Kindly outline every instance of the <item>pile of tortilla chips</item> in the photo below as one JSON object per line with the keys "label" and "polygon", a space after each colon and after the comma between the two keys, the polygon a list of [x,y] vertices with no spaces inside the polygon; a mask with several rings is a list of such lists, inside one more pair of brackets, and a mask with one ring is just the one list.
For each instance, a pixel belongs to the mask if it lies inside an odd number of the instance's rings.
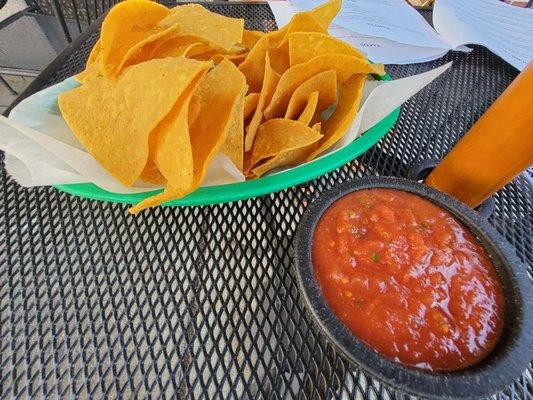
{"label": "pile of tortilla chips", "polygon": [[341,7],[341,0],[332,0],[308,12],[298,14],[281,30],[268,33],[246,30],[242,19],[229,18],[209,11],[195,3],[169,9],[148,0],[126,0],[113,7],[102,24],[101,35],[91,52],[85,70],[75,77],[82,85],[59,96],[59,107],[66,122],[85,148],[108,171],[127,187],[139,180],[165,185],[164,191],[143,201],[131,208],[133,213],[191,193],[202,184],[210,163],[217,152],[223,152],[249,178],[256,178],[275,168],[308,161],[330,148],[347,132],[357,113],[364,83],[369,74],[384,75],[383,65],[369,63],[363,53],[343,42],[328,35],[327,28]]}

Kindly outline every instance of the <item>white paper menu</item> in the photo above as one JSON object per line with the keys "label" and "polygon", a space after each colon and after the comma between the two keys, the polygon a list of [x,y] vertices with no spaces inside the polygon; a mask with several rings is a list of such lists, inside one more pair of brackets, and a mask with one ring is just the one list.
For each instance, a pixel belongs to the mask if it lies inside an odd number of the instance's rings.
{"label": "white paper menu", "polygon": [[[468,51],[464,44],[480,44],[487,47],[518,69],[522,70],[533,57],[533,10],[514,7],[495,0],[437,0],[433,13],[434,30],[415,9],[402,0],[344,0],[342,10],[334,21],[330,33],[349,42],[365,51],[370,59],[377,62],[402,64],[428,61],[440,57],[450,50]],[[286,1],[275,1],[269,2],[278,23],[283,26],[298,9],[307,10],[323,3],[323,0],[291,0],[291,4]]]}
{"label": "white paper menu", "polygon": [[[427,47],[450,49],[450,45],[435,32],[419,12],[403,0],[343,0],[342,11],[334,18],[334,23],[348,29],[370,36],[376,36],[406,44]],[[309,9],[324,3],[324,0],[291,0],[292,4],[301,9]]]}
{"label": "white paper menu", "polygon": [[[449,51],[450,47],[440,40],[436,34],[430,34],[425,43],[437,44],[437,47],[407,44],[394,40],[395,36],[382,34],[376,30],[378,20],[383,23],[381,9],[370,2],[364,13],[376,26],[368,25],[366,28],[362,27],[356,30],[349,20],[343,17],[349,4],[344,0],[343,9],[330,28],[330,34],[343,40],[366,52],[367,56],[373,61],[388,64],[406,64],[429,61],[441,57]],[[326,0],[307,0],[303,1],[294,0],[290,1],[268,1],[279,28],[287,24],[292,16],[300,10],[307,10],[323,3]],[[405,10],[411,19],[423,27],[423,30],[427,30],[427,23],[412,7],[406,6]],[[395,29],[401,29],[398,24]],[[342,25],[337,22],[340,18]],[[350,15],[355,16],[354,11]],[[391,19],[400,20],[393,17]]]}
{"label": "white paper menu", "polygon": [[519,70],[523,70],[528,63],[533,59],[533,9],[515,7],[496,0],[438,0],[434,8],[433,21],[435,28],[447,42],[454,47],[467,43],[484,45]]}

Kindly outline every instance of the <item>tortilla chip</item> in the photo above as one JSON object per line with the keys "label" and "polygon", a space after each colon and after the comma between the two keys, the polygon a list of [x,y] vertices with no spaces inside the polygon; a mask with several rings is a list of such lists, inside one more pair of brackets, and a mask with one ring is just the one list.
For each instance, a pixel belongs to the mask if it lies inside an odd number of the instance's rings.
{"label": "tortilla chip", "polygon": [[104,75],[110,77],[115,77],[118,73],[118,68],[128,51],[137,44],[158,31],[155,26],[161,20],[171,12],[167,8],[154,2],[145,0],[128,0],[117,4],[108,13],[102,24],[100,40],[101,70]]}
{"label": "tortilla chip", "polygon": [[254,112],[257,107],[259,101],[260,95],[260,93],[249,93],[249,94],[245,96],[244,102],[244,106],[243,119],[245,120]]}
{"label": "tortilla chip", "polygon": [[310,94],[307,104],[300,116],[297,120],[308,127],[317,109],[317,105],[319,96],[319,92],[315,91]]}
{"label": "tortilla chip", "polygon": [[[154,161],[154,154],[156,150],[157,140],[157,136],[152,132],[149,137],[149,153],[147,162],[144,168],[139,177],[139,179],[145,182],[162,185],[166,183],[166,178],[162,175]],[[157,126],[154,130],[157,130]],[[174,111],[172,109],[171,113]],[[173,107],[176,108],[176,105]]]}
{"label": "tortilla chip", "polygon": [[321,132],[324,136],[318,144],[318,148],[309,155],[307,160],[311,160],[327,150],[348,132],[357,114],[361,99],[366,78],[366,74],[354,74],[350,79],[342,84],[339,89],[339,97],[337,105],[333,113],[329,119],[322,122],[322,127]]}
{"label": "tortilla chip", "polygon": [[96,60],[85,68],[86,69],[73,77],[80,83],[83,84],[96,77],[101,76],[100,69],[100,61],[99,63],[100,56],[98,56]]}
{"label": "tortilla chip", "polygon": [[290,97],[299,85],[314,76],[322,72],[333,69],[337,72],[337,83],[343,83],[355,73],[360,73],[367,74],[371,73],[384,74],[383,64],[370,64],[356,57],[340,54],[324,54],[316,57],[305,63],[296,65],[287,70],[282,76],[270,103],[265,112],[265,118],[270,119],[275,118],[283,115],[288,105]]}
{"label": "tortilla chip", "polygon": [[282,118],[278,118],[267,121],[260,125],[257,135],[256,140],[252,154],[251,162],[252,166],[256,166],[260,162],[275,156],[287,150],[293,150],[312,143],[320,139],[320,136],[314,131],[300,122]]}
{"label": "tortilla chip", "polygon": [[193,91],[197,86],[202,76],[201,74],[189,87],[178,102],[175,107],[151,134],[155,136],[156,143],[154,155],[154,161],[160,171],[167,181],[167,187],[164,193],[170,195],[168,199],[182,196],[189,191],[193,181],[193,165],[192,150],[189,136],[188,121],[188,108]]}
{"label": "tortilla chip", "polygon": [[[146,39],[132,48],[126,56],[125,64],[130,65],[156,58],[175,57],[185,56],[187,57],[206,61],[214,58],[219,55],[232,60],[236,64],[240,63],[245,58],[247,53],[237,49],[231,50],[229,53],[215,44],[210,42],[209,38],[204,37],[197,35],[183,35],[178,31],[179,25],[174,25],[166,29],[150,36]],[[236,52],[241,51],[241,53]]]}
{"label": "tortilla chip", "polygon": [[210,57],[211,60],[216,64],[223,60],[221,59],[226,59],[232,62],[234,65],[238,66],[244,61],[248,54],[248,52],[243,52],[245,53],[237,54],[215,54]]}
{"label": "tortilla chip", "polygon": [[172,26],[170,28],[150,34],[146,38],[135,44],[128,50],[119,64],[115,69],[115,74],[119,74],[124,68],[155,58],[164,58],[162,57],[154,57],[151,44],[166,40],[177,32],[177,26]]}
{"label": "tortilla chip", "polygon": [[[153,164],[167,183],[163,192],[147,198],[129,209],[130,213],[135,214],[147,208],[156,206],[164,202],[181,197],[192,191],[193,175],[193,158],[188,125],[188,116],[189,104],[193,94],[204,75],[206,71],[203,71],[193,80],[182,94],[173,108],[154,130],[150,137]],[[153,180],[162,178],[154,170],[145,168],[143,176]]]}
{"label": "tortilla chip", "polygon": [[261,89],[264,77],[265,63],[265,56],[269,48],[269,41],[268,36],[263,36],[250,51],[244,61],[239,66],[239,70],[243,73],[246,78],[246,81],[249,87],[249,91],[253,93],[257,93],[261,91]]}
{"label": "tortilla chip", "polygon": [[322,24],[318,21],[311,15],[307,13],[299,13],[294,15],[288,25],[285,33],[283,38],[275,48],[287,52],[289,51],[289,39],[290,35],[294,32],[316,32],[327,33],[327,29],[328,28],[324,29]]}
{"label": "tortilla chip", "polygon": [[329,106],[337,102],[337,85],[336,70],[329,70],[320,73],[312,77],[298,86],[292,95],[288,104],[285,114],[285,118],[294,119],[300,114],[307,103],[309,97],[312,92],[318,91],[319,93],[317,109],[320,113]]}
{"label": "tortilla chip", "polygon": [[[252,174],[258,177],[262,175],[273,168],[288,165],[302,158],[308,148],[318,141],[323,136],[300,122],[284,119],[274,119],[265,122],[259,128],[251,158]],[[264,163],[257,165],[264,160]]]}
{"label": "tortilla chip", "polygon": [[[169,12],[170,14],[163,20],[141,41],[130,48],[123,64],[130,65],[154,58],[176,57],[183,55],[183,50],[193,43],[201,43],[205,45],[204,49],[198,46],[190,56],[191,57],[210,52],[215,51],[222,53],[228,52],[232,54],[243,51],[240,49],[234,49],[234,43],[229,44],[227,49],[220,46],[221,40],[224,35],[220,36],[215,35],[208,29],[204,26],[193,27],[193,22],[190,18],[194,19],[196,14],[202,14],[202,18],[212,19],[218,22],[232,21],[229,25],[236,26],[240,25],[239,20],[225,17],[210,12],[198,5],[187,5],[177,7]],[[235,37],[240,39],[238,32]],[[212,39],[216,36],[216,40]]]}
{"label": "tortilla chip", "polygon": [[[155,195],[145,199],[129,209],[130,213],[135,214],[147,208],[156,206],[162,203],[178,197],[181,197],[191,191],[193,175],[193,166],[192,153],[187,122],[187,103],[182,107],[172,111],[167,116],[158,126],[151,135],[156,135],[156,163],[157,169],[144,170],[141,176],[154,181],[163,179],[166,183],[164,191]],[[170,174],[171,178],[168,181],[161,172],[160,168],[164,168],[165,172]]]}
{"label": "tortilla chip", "polygon": [[356,57],[366,61],[365,54],[343,41],[323,33],[315,32],[295,32],[290,34],[289,39],[289,55],[291,67],[298,64],[304,63],[319,55],[337,53]]}
{"label": "tortilla chip", "polygon": [[185,57],[192,58],[201,54],[205,54],[207,52],[211,51],[210,47],[200,42],[196,42],[181,47],[173,51],[168,50],[170,52],[164,55],[167,57],[178,57],[180,56]]}
{"label": "tortilla chip", "polygon": [[327,30],[331,24],[331,23],[340,10],[342,5],[342,0],[328,0],[327,2],[307,12],[314,17],[321,25],[324,30]]}
{"label": "tortilla chip", "polygon": [[135,56],[134,54],[135,61],[130,62],[131,64],[140,62],[151,59],[181,56],[184,50],[189,46],[196,43],[207,44],[207,42],[195,37],[179,35],[176,27],[172,27],[167,30],[159,31],[166,33],[161,35],[152,35],[152,40],[146,40],[143,45],[138,47]]}
{"label": "tortilla chip", "polygon": [[143,170],[139,178],[141,180],[149,183],[161,185],[166,183],[166,180],[157,167],[153,162],[154,161],[149,161]]}
{"label": "tortilla chip", "polygon": [[247,127],[246,132],[245,144],[244,149],[248,151],[252,150],[253,145],[257,130],[264,117],[263,112],[265,105],[269,103],[272,96],[275,90],[280,77],[271,67],[268,52],[265,56],[265,66],[264,79],[261,92],[257,106],[251,121]]}
{"label": "tortilla chip", "polygon": [[256,44],[258,40],[262,38],[265,34],[264,32],[251,30],[244,29],[242,38],[242,42],[240,44],[245,48],[250,49]]}
{"label": "tortilla chip", "polygon": [[215,45],[225,50],[230,51],[236,45],[242,42],[244,26],[244,19],[230,18],[210,11],[198,4],[188,4],[174,7],[167,16],[158,23],[158,27],[165,29],[176,24],[181,35],[191,35],[206,38]]}
{"label": "tortilla chip", "polygon": [[282,29],[268,32],[260,39],[267,38],[269,42],[271,50],[272,49],[276,49],[279,45],[283,39],[287,30],[287,25],[285,25]]}
{"label": "tortilla chip", "polygon": [[98,39],[91,50],[87,62],[86,67],[88,67],[96,61],[100,53],[100,39]]}
{"label": "tortilla chip", "polygon": [[288,51],[288,44],[290,35],[294,32],[315,32],[326,33],[332,21],[340,10],[342,1],[340,0],[331,0],[326,3],[306,12],[301,12],[294,15],[284,29],[283,37],[276,46],[276,48]]}
{"label": "tortilla chip", "polygon": [[171,111],[152,133],[156,138],[156,143],[154,155],[154,162],[167,181],[167,187],[164,193],[168,194],[169,188],[172,193],[169,198],[179,197],[188,192],[192,184],[193,174],[193,167],[192,152],[189,135],[188,126],[188,107],[190,100],[190,93],[186,99],[180,99],[176,105],[175,109]]}
{"label": "tortilla chip", "polygon": [[244,108],[245,94],[247,89],[247,85],[244,85],[241,92],[238,97],[236,106],[231,117],[231,124],[225,141],[222,146],[221,151],[232,160],[232,161],[239,170],[243,171],[244,165]]}
{"label": "tortilla chip", "polygon": [[238,66],[245,60],[248,54],[248,52],[244,52],[240,54],[230,55],[225,55],[225,57],[235,65]]}
{"label": "tortilla chip", "polygon": [[283,49],[269,49],[268,52],[272,68],[279,74],[282,75],[289,67],[289,56],[288,52]]}
{"label": "tortilla chip", "polygon": [[223,56],[234,64],[234,65],[239,66],[246,58],[248,54],[247,50],[246,52],[241,53],[239,54],[225,55]]}
{"label": "tortilla chip", "polygon": [[91,51],[86,64],[86,67],[83,71],[73,77],[78,81],[78,82],[82,84],[86,82],[91,79],[100,75],[100,57],[101,59],[100,50],[100,40],[97,40]]}
{"label": "tortilla chip", "polygon": [[[128,68],[115,80],[103,77],[98,77],[79,87],[59,95],[58,100],[60,111],[67,124],[84,147],[105,169],[126,186],[131,186],[140,175],[147,163],[149,152],[149,136],[154,129],[172,109],[182,93],[195,78],[210,67],[212,63],[179,58],[167,58],[148,61]],[[138,95],[142,93],[142,102]]]}
{"label": "tortilla chip", "polygon": [[223,60],[209,72],[200,84],[190,104],[197,108],[196,117],[189,118],[189,128],[193,153],[194,169],[193,188],[197,187],[203,182],[209,163],[223,144],[231,126],[232,118],[238,105],[238,100],[246,85],[245,76],[229,61]]}
{"label": "tortilla chip", "polygon": [[318,132],[319,133],[321,133],[321,124],[322,126],[321,122],[319,122],[315,123],[312,127],[312,129]]}
{"label": "tortilla chip", "polygon": [[252,169],[247,175],[247,177],[252,178],[258,178],[262,176],[266,173],[276,168],[280,167],[284,167],[299,163],[303,160],[316,145],[316,140],[315,142],[303,147],[291,150],[285,151],[277,155],[258,165]]}
{"label": "tortilla chip", "polygon": [[208,41],[198,37],[189,35],[180,35],[177,25],[170,28],[172,33],[149,43],[142,47],[141,52],[143,53],[142,56],[148,59],[157,58],[162,58],[175,56],[180,53],[181,49],[188,47],[192,44],[198,43],[208,46]]}

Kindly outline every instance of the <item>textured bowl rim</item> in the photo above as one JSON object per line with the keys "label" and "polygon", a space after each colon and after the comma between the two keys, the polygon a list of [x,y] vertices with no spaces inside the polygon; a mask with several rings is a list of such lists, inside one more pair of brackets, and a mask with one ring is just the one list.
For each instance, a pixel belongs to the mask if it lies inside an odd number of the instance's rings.
{"label": "textured bowl rim", "polygon": [[[394,177],[376,177],[352,180],[339,185],[324,193],[307,208],[298,227],[295,238],[295,252],[296,278],[306,306],[316,323],[334,345],[345,357],[373,375],[392,386],[416,395],[440,399],[449,398],[466,399],[492,395],[514,381],[525,370],[533,355],[533,302],[529,297],[533,284],[527,275],[525,266],[520,262],[509,243],[482,217],[454,198],[417,182]],[[489,255],[498,275],[505,296],[505,317],[502,335],[496,347],[484,360],[464,370],[452,372],[430,372],[408,367],[383,357],[354,336],[329,307],[323,296],[315,275],[311,257],[312,237],[317,223],[325,210],[338,199],[358,189],[385,188],[401,190],[418,195],[449,211],[471,231],[481,243]]]}

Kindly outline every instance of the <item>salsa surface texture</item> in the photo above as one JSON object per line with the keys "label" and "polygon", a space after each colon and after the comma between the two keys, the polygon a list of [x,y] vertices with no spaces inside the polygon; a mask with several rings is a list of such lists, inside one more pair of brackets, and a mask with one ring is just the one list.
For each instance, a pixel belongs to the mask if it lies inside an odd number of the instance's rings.
{"label": "salsa surface texture", "polygon": [[312,257],[316,275],[329,306],[354,335],[379,353],[397,362],[427,370],[459,370],[474,364],[490,353],[499,338],[503,324],[504,298],[496,273],[488,256],[476,238],[449,212],[414,194],[392,189],[365,189],[348,194],[334,203],[325,211],[317,225],[313,239]]}

